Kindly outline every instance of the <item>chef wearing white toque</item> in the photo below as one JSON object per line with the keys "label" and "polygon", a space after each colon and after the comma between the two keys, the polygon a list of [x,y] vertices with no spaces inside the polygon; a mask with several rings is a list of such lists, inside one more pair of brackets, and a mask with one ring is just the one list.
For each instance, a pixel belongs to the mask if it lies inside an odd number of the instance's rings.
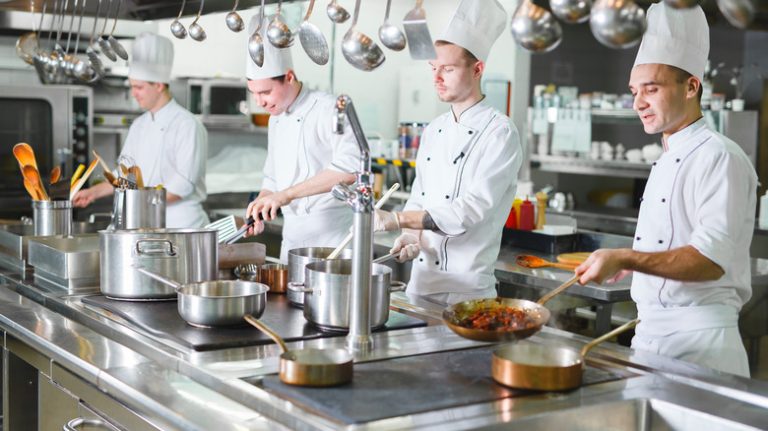
{"label": "chef wearing white toque", "polygon": [[419,295],[440,303],[453,303],[471,299],[496,296],[494,266],[499,252],[503,227],[514,198],[518,173],[522,162],[522,152],[517,131],[509,118],[486,103],[480,84],[491,47],[505,28],[506,12],[496,0],[463,0],[459,4],[442,36],[435,42],[437,58],[431,61],[435,87],[441,100],[451,104],[451,110],[432,121],[424,130],[416,163],[416,175],[408,202],[402,212],[377,211],[374,223],[377,231],[403,229],[392,250],[399,253],[399,261],[414,259],[407,291],[409,295]]}
{"label": "chef wearing white toque", "polygon": [[[332,129],[335,98],[329,94],[309,89],[298,79],[293,67],[290,48],[280,49],[265,41],[263,67],[256,66],[245,48],[247,85],[257,104],[271,114],[268,126],[268,154],[263,170],[264,178],[259,195],[247,208],[246,217],[253,216],[257,221],[260,213],[264,220],[273,220],[281,208],[284,218],[281,260],[286,261],[289,250],[307,247],[335,247],[344,239],[352,223],[352,210],[328,193],[335,184],[353,182],[359,158],[359,151],[350,127],[346,126],[344,135],[334,134]],[[258,222],[249,231],[249,235],[257,234],[264,230],[263,222]],[[259,22],[256,15],[249,24],[250,34]],[[261,30],[266,30],[269,21],[266,17]]]}
{"label": "chef wearing white toque", "polygon": [[654,164],[643,195],[632,249],[597,250],[576,270],[581,283],[617,280],[633,270],[631,293],[641,320],[632,343],[633,348],[684,360],[738,375],[749,376],[747,357],[738,329],[738,312],[751,295],[751,285],[749,249],[753,233],[757,186],[755,170],[746,155],[736,143],[711,129],[702,117],[700,105],[701,82],[709,50],[709,32],[704,13],[699,6],[688,9],[674,9],[661,2],[650,6],[647,16],[648,26],[631,73],[629,87],[635,98],[634,106],[648,134],[662,133],[665,153]]}
{"label": "chef wearing white toque", "polygon": [[[208,218],[202,207],[202,202],[206,199],[205,170],[207,155],[207,133],[200,121],[174,101],[168,88],[174,56],[172,43],[167,38],[150,33],[141,33],[134,41],[130,63],[129,78],[132,94],[145,113],[131,124],[121,155],[131,157],[141,169],[144,182],[147,186],[163,185],[167,192],[166,226],[170,228],[200,227],[208,223]],[[74,200],[75,206],[86,206],[97,198],[112,195],[112,187],[106,182],[79,193]]]}

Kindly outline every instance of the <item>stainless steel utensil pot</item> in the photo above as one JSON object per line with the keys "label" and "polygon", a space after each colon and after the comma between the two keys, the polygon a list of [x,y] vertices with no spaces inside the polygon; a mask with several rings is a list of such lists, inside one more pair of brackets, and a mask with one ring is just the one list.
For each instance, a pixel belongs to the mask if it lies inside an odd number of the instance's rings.
{"label": "stainless steel utensil pot", "polygon": [[[305,266],[310,263],[327,260],[327,258],[335,249],[331,247],[309,247],[289,250],[288,256],[288,263],[289,269],[288,282],[292,282],[300,284],[304,284]],[[286,293],[289,300],[293,305],[300,306],[303,304],[304,296],[303,292],[295,290],[288,289]],[[352,259],[352,249],[344,249],[339,256],[340,259]]]}
{"label": "stainless steel utensil pot", "polygon": [[212,280],[217,277],[217,254],[216,231],[205,229],[134,229],[136,230],[100,231],[100,261],[101,269],[100,284],[101,292],[110,298],[132,300],[166,299],[177,297],[174,289],[137,272],[136,267],[141,267],[184,284]]}
{"label": "stainless steel utensil pot", "polygon": [[116,230],[128,229],[151,228],[164,228],[166,225],[166,191],[163,189],[115,189],[113,211],[112,228]]}
{"label": "stainless steel utensil pot", "polygon": [[72,210],[71,201],[67,200],[57,200],[53,201],[33,201],[34,236],[44,236],[61,235],[68,236],[71,234],[72,220]]}

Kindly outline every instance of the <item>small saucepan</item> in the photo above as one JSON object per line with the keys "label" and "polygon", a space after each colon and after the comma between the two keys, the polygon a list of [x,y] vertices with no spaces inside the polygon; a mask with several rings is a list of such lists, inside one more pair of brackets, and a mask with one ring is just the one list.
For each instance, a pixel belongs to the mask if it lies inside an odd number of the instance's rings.
{"label": "small saucepan", "polygon": [[323,349],[307,348],[289,351],[282,338],[262,322],[251,316],[245,316],[245,320],[266,334],[278,344],[281,350],[279,366],[279,377],[282,382],[289,385],[321,387],[342,385],[351,382],[353,375],[353,357],[347,350],[338,348],[330,349]]}
{"label": "small saucepan", "polygon": [[260,281],[269,287],[269,293],[275,293],[282,294],[286,293],[288,281],[288,265],[276,263],[268,263],[270,264],[265,264],[260,267],[259,274]]}
{"label": "small saucepan", "polygon": [[214,327],[242,325],[244,316],[249,315],[259,317],[263,314],[266,306],[268,287],[262,283],[234,280],[223,280],[192,283],[183,285],[147,270],[143,268],[135,268],[138,272],[173,287],[178,295],[178,311],[181,317],[190,325],[200,327]]}
{"label": "small saucepan", "polygon": [[595,339],[582,347],[580,352],[564,347],[556,347],[526,342],[507,345],[493,352],[492,361],[492,375],[494,380],[503,385],[515,388],[548,391],[558,391],[567,390],[579,387],[581,383],[586,353],[596,345],[637,325],[640,321],[635,319]]}

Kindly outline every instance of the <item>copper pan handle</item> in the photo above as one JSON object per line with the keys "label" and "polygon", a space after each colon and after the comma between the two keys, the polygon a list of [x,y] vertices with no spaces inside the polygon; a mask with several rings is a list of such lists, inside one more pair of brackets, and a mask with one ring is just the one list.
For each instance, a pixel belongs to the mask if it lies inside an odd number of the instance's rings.
{"label": "copper pan handle", "polygon": [[632,328],[636,326],[640,321],[639,319],[634,319],[599,337],[584,345],[580,351],[580,355],[583,359],[589,351],[598,344],[607,340]]}
{"label": "copper pan handle", "polygon": [[541,297],[536,303],[540,305],[543,305],[551,299],[578,281],[579,277],[578,275],[574,275],[574,276],[562,284],[560,286]]}
{"label": "copper pan handle", "polygon": [[288,348],[282,338],[270,328],[262,322],[251,315],[249,313],[243,317],[247,322],[255,327],[264,333],[277,343],[282,353],[288,352]]}

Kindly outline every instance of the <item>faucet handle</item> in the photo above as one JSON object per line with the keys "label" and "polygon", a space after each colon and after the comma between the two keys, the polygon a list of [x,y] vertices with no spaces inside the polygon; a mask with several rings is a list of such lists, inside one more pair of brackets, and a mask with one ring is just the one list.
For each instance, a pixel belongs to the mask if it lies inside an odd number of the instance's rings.
{"label": "faucet handle", "polygon": [[334,197],[339,200],[347,202],[351,202],[355,199],[356,195],[355,191],[348,185],[341,183],[339,183],[332,188],[331,192]]}

